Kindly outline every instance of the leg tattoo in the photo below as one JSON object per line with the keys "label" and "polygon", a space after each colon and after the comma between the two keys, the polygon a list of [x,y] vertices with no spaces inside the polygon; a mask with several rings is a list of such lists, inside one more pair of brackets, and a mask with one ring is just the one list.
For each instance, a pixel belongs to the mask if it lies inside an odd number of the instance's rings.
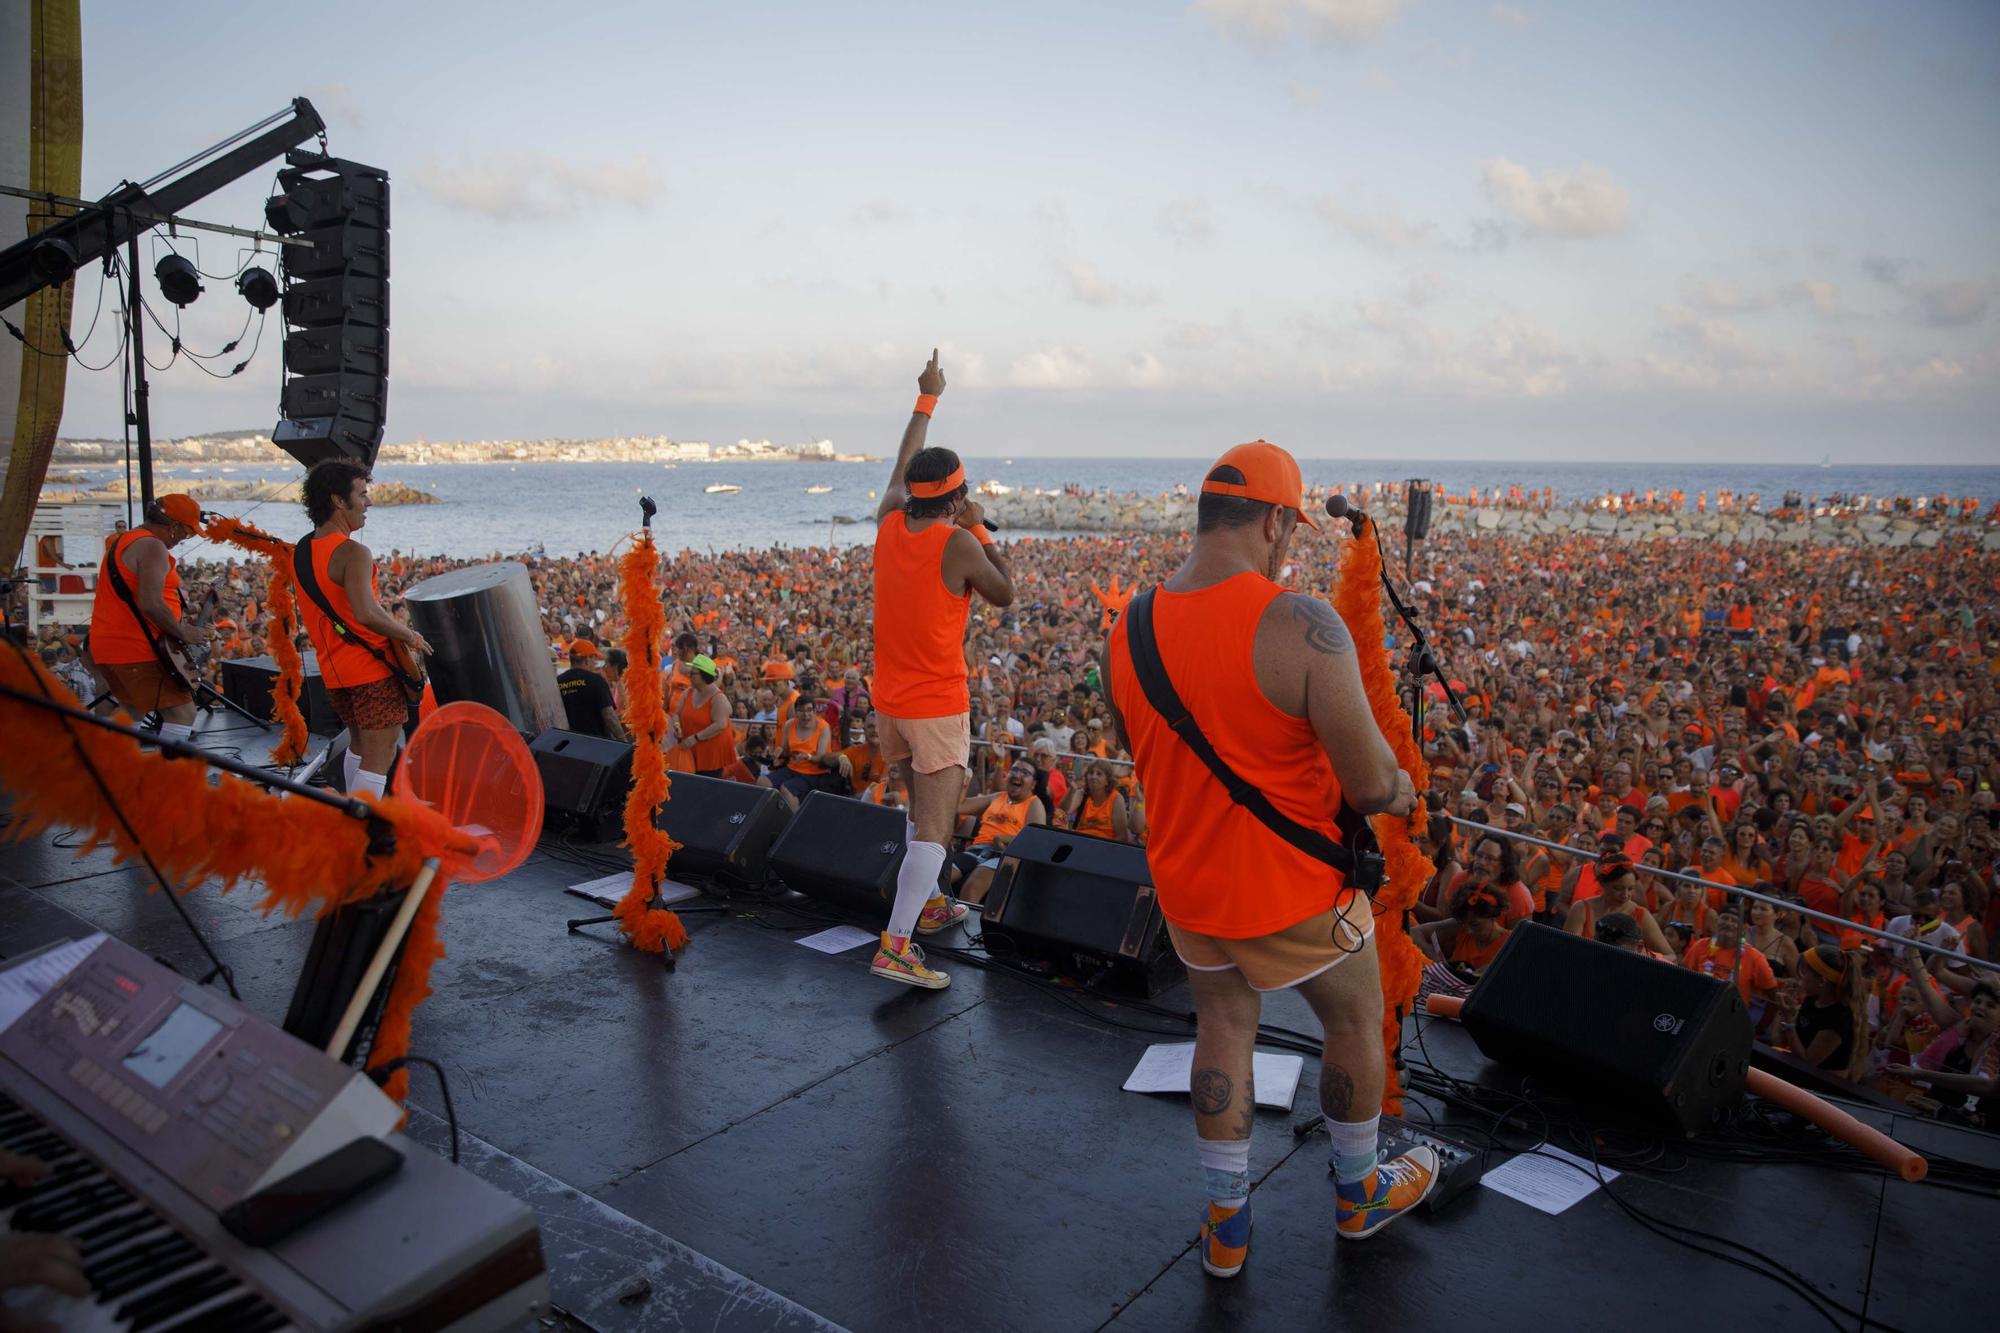
{"label": "leg tattoo", "polygon": [[1233,1096],[1233,1082],[1226,1074],[1217,1069],[1208,1068],[1196,1071],[1191,1084],[1193,1104],[1198,1113],[1205,1115],[1219,1115],[1229,1107]]}
{"label": "leg tattoo", "polygon": [[1330,1119],[1346,1122],[1350,1120],[1355,1086],[1353,1078],[1340,1066],[1329,1063],[1323,1065],[1320,1076],[1319,1093],[1322,1112]]}

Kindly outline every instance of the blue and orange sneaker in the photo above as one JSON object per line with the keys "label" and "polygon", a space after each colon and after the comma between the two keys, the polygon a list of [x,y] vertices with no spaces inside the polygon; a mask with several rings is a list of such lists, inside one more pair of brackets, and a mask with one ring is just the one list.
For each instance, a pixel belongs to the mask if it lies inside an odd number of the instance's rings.
{"label": "blue and orange sneaker", "polygon": [[1426,1146],[1418,1146],[1390,1161],[1382,1162],[1362,1181],[1337,1184],[1336,1228],[1341,1238],[1360,1240],[1372,1236],[1403,1213],[1419,1205],[1434,1186],[1439,1175],[1436,1151]]}
{"label": "blue and orange sneaker", "polygon": [[1228,1209],[1211,1201],[1208,1206],[1201,1231],[1202,1265],[1207,1274],[1218,1277],[1234,1277],[1246,1262],[1251,1226],[1251,1211],[1247,1202],[1240,1208]]}

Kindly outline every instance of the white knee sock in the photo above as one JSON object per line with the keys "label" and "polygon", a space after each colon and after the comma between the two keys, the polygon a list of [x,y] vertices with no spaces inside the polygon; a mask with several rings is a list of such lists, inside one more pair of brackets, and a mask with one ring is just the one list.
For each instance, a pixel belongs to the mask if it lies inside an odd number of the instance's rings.
{"label": "white knee sock", "polygon": [[1332,1143],[1332,1162],[1338,1182],[1355,1183],[1365,1179],[1377,1164],[1379,1114],[1361,1122],[1343,1122],[1327,1117],[1325,1125]]}
{"label": "white knee sock", "polygon": [[192,732],[192,725],[167,722],[162,722],[159,727],[158,736],[161,741],[169,741],[186,742],[190,739]]}
{"label": "white knee sock", "polygon": [[343,789],[348,792],[354,792],[356,775],[360,765],[360,756],[350,749],[343,756]]}
{"label": "white knee sock", "polygon": [[1198,1152],[1204,1172],[1206,1190],[1212,1202],[1227,1208],[1240,1208],[1246,1203],[1249,1190],[1248,1171],[1250,1140],[1212,1140],[1198,1136]]}
{"label": "white knee sock", "polygon": [[386,775],[363,769],[357,769],[348,790],[348,795],[370,794],[379,799],[385,794]]}
{"label": "white knee sock", "polygon": [[937,891],[937,878],[945,858],[945,848],[938,843],[911,841],[907,846],[904,861],[899,871],[896,895],[886,933],[898,939],[907,939],[913,931],[922,909]]}

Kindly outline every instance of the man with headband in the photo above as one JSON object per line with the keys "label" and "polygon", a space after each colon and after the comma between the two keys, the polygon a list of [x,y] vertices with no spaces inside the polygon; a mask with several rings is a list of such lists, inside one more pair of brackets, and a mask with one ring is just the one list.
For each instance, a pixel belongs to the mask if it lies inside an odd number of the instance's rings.
{"label": "man with headband", "polygon": [[939,990],[949,984],[949,975],[929,967],[911,937],[913,932],[934,933],[962,920],[968,909],[942,896],[937,886],[970,760],[969,699],[964,643],[972,591],[999,608],[1011,604],[1014,593],[1008,561],[983,524],[982,506],[970,500],[962,463],[951,449],[924,447],[930,418],[946,383],[935,352],[918,379],[920,391],[877,513],[878,529],[874,550],[874,695],[881,753],[908,785],[908,843],[887,928],[870,966],[873,975],[903,984]]}
{"label": "man with headband", "polygon": [[1249,1155],[1254,1103],[1252,1067],[1263,993],[1293,989],[1310,1005],[1325,1032],[1318,1096],[1332,1143],[1336,1233],[1346,1239],[1366,1239],[1422,1200],[1436,1179],[1436,1156],[1428,1147],[1378,1161],[1378,1114],[1384,1091],[1383,1006],[1370,901],[1329,864],[1271,828],[1241,802],[1150,702],[1136,669],[1130,629],[1135,618],[1148,618],[1160,668],[1216,756],[1290,822],[1340,842],[1335,816],[1343,801],[1361,814],[1411,812],[1417,795],[1372,717],[1348,629],[1330,606],[1277,584],[1296,525],[1309,526],[1298,463],[1285,450],[1261,440],[1231,448],[1205,473],[1191,554],[1163,585],[1134,601],[1111,628],[1106,655],[1107,697],[1147,798],[1149,869],[1173,945],[1186,965],[1198,1023],[1190,1089],[1208,1198],[1202,1233],[1202,1263],[1211,1276],[1232,1277],[1246,1262],[1250,1232]]}

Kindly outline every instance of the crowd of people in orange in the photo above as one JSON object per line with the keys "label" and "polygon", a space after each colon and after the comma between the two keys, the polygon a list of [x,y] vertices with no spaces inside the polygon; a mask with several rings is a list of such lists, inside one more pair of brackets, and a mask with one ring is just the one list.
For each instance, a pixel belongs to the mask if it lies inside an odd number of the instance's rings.
{"label": "crowd of people in orange", "polygon": [[[1623,541],[1582,533],[1528,541],[1514,535],[1452,532],[1419,543],[1413,569],[1390,563],[1469,711],[1461,722],[1434,683],[1423,690],[1431,806],[1468,823],[1432,820],[1437,879],[1426,889],[1417,936],[1437,960],[1437,985],[1471,985],[1517,922],[1535,918],[1736,980],[1765,1037],[1829,1071],[1960,1116],[2000,1079],[2000,974],[1982,967],[2000,933],[1995,797],[2000,762],[2000,556],[1953,540],[1936,549]],[[856,546],[666,555],[660,581],[676,640],[669,668],[677,769],[900,803],[869,719],[871,554]],[[1003,612],[975,602],[966,648],[975,750],[953,870],[963,896],[976,898],[1006,842],[1027,823],[1049,821],[1134,843],[1146,841],[1145,802],[1105,709],[1097,662],[1110,616],[1182,559],[1185,536],[1137,535],[1015,541],[1017,601]],[[615,555],[527,557],[554,653],[624,694]],[[220,658],[261,652],[264,572],[257,561],[186,565],[186,586],[220,591]],[[1297,543],[1283,581],[1300,591],[1328,593],[1338,542],[1324,535]],[[398,590],[467,561],[389,553],[378,556],[384,606],[397,608]],[[1940,947],[1940,955],[1882,942],[1862,925]],[[60,669],[74,654],[56,637],[43,650]]]}

